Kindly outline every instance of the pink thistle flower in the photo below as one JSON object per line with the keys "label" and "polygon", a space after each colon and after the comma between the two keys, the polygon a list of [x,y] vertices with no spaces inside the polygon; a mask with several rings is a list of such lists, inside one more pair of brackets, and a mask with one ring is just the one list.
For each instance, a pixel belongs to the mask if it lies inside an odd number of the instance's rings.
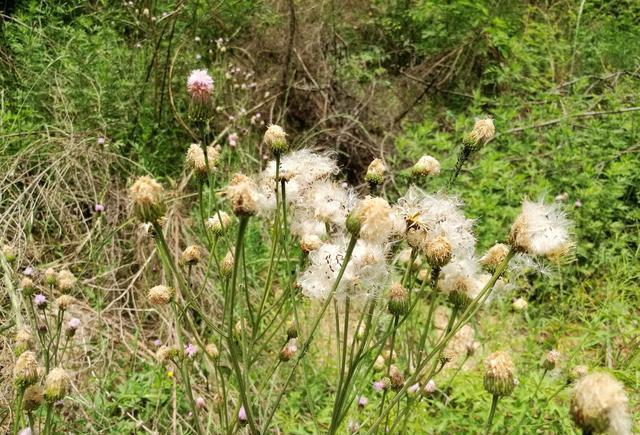
{"label": "pink thistle flower", "polygon": [[247,414],[244,405],[242,405],[238,413],[238,419],[241,423],[245,423],[247,420]]}
{"label": "pink thistle flower", "polygon": [[33,267],[29,266],[28,266],[22,271],[23,275],[27,276],[31,276],[34,274],[34,270]]}
{"label": "pink thistle flower", "polygon": [[206,403],[204,398],[200,396],[196,398],[195,402],[198,409],[205,409],[206,407]]}
{"label": "pink thistle flower", "polygon": [[67,325],[69,329],[73,330],[77,330],[81,325],[81,323],[80,319],[76,318],[71,318],[68,323]]}
{"label": "pink thistle flower", "polygon": [[368,399],[364,396],[359,396],[357,405],[359,406],[357,407],[364,408],[368,403]]}
{"label": "pink thistle flower", "polygon": [[40,293],[40,294],[35,295],[34,300],[35,305],[39,308],[45,308],[47,303],[47,300],[45,295]]}
{"label": "pink thistle flower", "polygon": [[384,382],[380,381],[376,381],[374,382],[373,383],[373,387],[374,391],[379,392],[383,391],[384,389]]}
{"label": "pink thistle flower", "polygon": [[162,343],[160,339],[155,339],[153,342],[153,344],[157,347],[161,346]]}
{"label": "pink thistle flower", "polygon": [[416,383],[407,388],[407,393],[410,395],[415,395],[418,391],[420,387],[419,383]]}
{"label": "pink thistle flower", "polygon": [[191,343],[190,343],[186,346],[185,347],[185,355],[190,358],[193,358],[196,354],[198,350],[196,346]]}
{"label": "pink thistle flower", "polygon": [[187,89],[192,99],[200,102],[204,102],[210,98],[213,90],[213,80],[206,70],[202,69],[203,70],[193,70],[190,75],[187,81]]}
{"label": "pink thistle flower", "polygon": [[105,143],[105,138],[101,136],[97,138],[97,144],[100,145],[104,145]]}
{"label": "pink thistle flower", "polygon": [[236,148],[239,138],[238,134],[236,133],[231,133],[230,135],[229,133],[228,140],[229,146]]}
{"label": "pink thistle flower", "polygon": [[104,211],[105,209],[104,205],[97,203],[94,207],[95,212],[100,213]]}

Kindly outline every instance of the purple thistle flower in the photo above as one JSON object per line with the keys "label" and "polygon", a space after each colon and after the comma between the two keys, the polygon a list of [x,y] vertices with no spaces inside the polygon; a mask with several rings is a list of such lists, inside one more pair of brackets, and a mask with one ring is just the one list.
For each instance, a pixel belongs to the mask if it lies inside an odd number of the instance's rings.
{"label": "purple thistle flower", "polygon": [[73,330],[77,330],[80,327],[81,323],[80,319],[73,317],[75,318],[71,318],[68,323],[68,328]]}
{"label": "purple thistle flower", "polygon": [[153,342],[153,344],[157,347],[161,346],[162,343],[160,339],[155,339]]}
{"label": "purple thistle flower", "polygon": [[202,409],[206,408],[206,403],[204,398],[200,396],[198,397],[197,397],[195,401],[196,405],[197,408]]}
{"label": "purple thistle flower", "polygon": [[359,396],[358,401],[358,407],[363,408],[368,404],[368,399],[364,396]]}
{"label": "purple thistle flower", "polygon": [[373,388],[376,392],[380,392],[384,390],[384,382],[380,381],[377,381],[373,382]]}
{"label": "purple thistle flower", "polygon": [[187,357],[192,358],[194,357],[198,350],[196,346],[191,343],[190,343],[186,346],[185,347],[185,353]]}
{"label": "purple thistle flower", "polygon": [[33,267],[29,266],[28,266],[22,271],[23,275],[27,276],[31,276],[34,274],[34,270]]}
{"label": "purple thistle flower", "polygon": [[413,395],[416,394],[420,387],[419,383],[416,383],[407,388],[407,392],[409,395]]}
{"label": "purple thistle flower", "polygon": [[47,302],[46,296],[44,294],[40,293],[40,294],[35,295],[34,300],[35,305],[39,308],[43,308],[46,306]]}
{"label": "purple thistle flower", "polygon": [[100,213],[104,211],[105,209],[104,205],[97,203],[96,205],[95,203],[94,209],[96,213]]}

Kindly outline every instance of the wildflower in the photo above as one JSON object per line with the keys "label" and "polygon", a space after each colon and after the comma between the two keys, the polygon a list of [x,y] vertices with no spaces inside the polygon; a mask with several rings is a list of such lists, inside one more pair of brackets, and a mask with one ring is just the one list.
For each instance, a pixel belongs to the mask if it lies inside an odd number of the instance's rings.
{"label": "wildflower", "polygon": [[183,251],[180,257],[180,263],[185,264],[192,266],[197,264],[202,258],[202,253],[199,247],[194,245],[190,245]]}
{"label": "wildflower", "polygon": [[14,352],[18,356],[24,352],[33,348],[34,342],[33,336],[29,330],[23,327],[19,329],[16,333],[15,338],[15,343]]}
{"label": "wildflower", "polygon": [[66,335],[70,337],[74,336],[78,328],[80,327],[81,323],[80,319],[74,317],[69,320],[67,324],[67,328]]}
{"label": "wildflower", "polygon": [[44,275],[44,283],[50,286],[54,286],[57,284],[58,276],[57,272],[52,268],[49,268],[45,270]]}
{"label": "wildflower", "polygon": [[100,213],[104,212],[105,208],[105,207],[103,204],[97,203],[94,206],[94,210],[96,213]]}
{"label": "wildflower", "polygon": [[174,371],[170,370],[166,372],[167,377],[171,379],[174,377]]}
{"label": "wildflower", "polygon": [[536,203],[525,200],[521,212],[512,225],[509,242],[512,248],[517,251],[536,256],[543,256],[549,258],[557,258],[567,253],[571,245],[568,228],[569,222],[563,212],[559,210],[556,204],[547,205],[541,202]]}
{"label": "wildflower", "polygon": [[164,198],[164,189],[157,181],[148,176],[141,176],[134,182],[129,191],[129,196],[132,202],[134,213],[141,222],[157,222],[164,214],[165,209]]}
{"label": "wildflower", "polygon": [[28,266],[23,270],[22,274],[28,277],[33,275],[34,273],[34,269],[32,266]]}
{"label": "wildflower", "polygon": [[373,382],[373,387],[374,391],[379,392],[383,391],[385,388],[385,382],[382,380],[378,381]]}
{"label": "wildflower", "polygon": [[291,338],[287,343],[281,350],[279,355],[280,361],[286,362],[290,360],[296,353],[298,349],[297,344],[297,338]]}
{"label": "wildflower", "polygon": [[76,299],[72,296],[68,295],[61,295],[61,296],[57,298],[55,302],[59,309],[63,311],[66,310],[72,305],[76,303]]}
{"label": "wildflower", "polygon": [[631,435],[631,418],[628,411],[628,399],[622,384],[610,375],[602,372],[598,372],[583,377],[578,381],[573,389],[570,404],[570,414],[576,425],[582,429],[583,433],[607,433],[617,435]]}
{"label": "wildflower", "polygon": [[400,233],[398,217],[385,199],[378,197],[367,197],[358,203],[347,219],[347,228],[352,235],[357,235],[364,240],[376,243],[381,243],[385,241],[395,233]]}
{"label": "wildflower", "polygon": [[189,343],[189,344],[185,346],[185,355],[189,358],[193,359],[193,358],[196,354],[198,352],[198,348],[194,345],[191,343]]}
{"label": "wildflower", "polygon": [[206,402],[204,398],[200,396],[195,399],[196,407],[199,409],[205,409],[206,407]]}
{"label": "wildflower", "polygon": [[153,345],[157,347],[161,346],[162,342],[160,339],[156,339],[152,341]]}
{"label": "wildflower", "polygon": [[240,424],[246,424],[248,420],[247,419],[247,414],[244,405],[242,405],[239,410],[238,415],[238,420]]}
{"label": "wildflower", "polygon": [[238,216],[248,216],[255,215],[258,211],[258,206],[259,196],[256,185],[250,178],[243,174],[239,173],[234,176],[229,184],[225,189],[223,195],[231,204],[234,213]]}
{"label": "wildflower", "polygon": [[480,263],[492,272],[500,265],[503,263],[509,251],[509,246],[501,243],[497,243],[490,248],[480,260]]}
{"label": "wildflower", "polygon": [[58,289],[62,292],[67,292],[72,289],[75,285],[77,281],[76,277],[68,270],[61,270],[57,275],[56,285]]}
{"label": "wildflower", "polygon": [[472,152],[474,152],[478,150],[493,138],[495,134],[495,127],[492,119],[487,117],[488,118],[480,118],[475,121],[474,128],[463,140],[464,146]]}
{"label": "wildflower", "polygon": [[24,295],[28,297],[32,295],[34,290],[35,290],[34,285],[34,283],[32,279],[28,277],[24,277],[20,282],[20,288],[21,288]]}
{"label": "wildflower", "polygon": [[472,259],[456,259],[442,268],[438,282],[438,288],[446,294],[452,303],[462,309],[466,308],[468,305],[478,297],[484,285],[483,281],[478,269],[477,263]]}
{"label": "wildflower", "polygon": [[19,388],[24,388],[36,382],[38,378],[36,354],[32,351],[25,351],[19,355],[16,361],[13,372],[15,385]]}
{"label": "wildflower", "polygon": [[231,218],[226,212],[222,211],[217,211],[212,217],[208,218],[205,225],[214,235],[218,236],[222,235],[231,222]]}
{"label": "wildflower", "polygon": [[348,431],[353,434],[357,433],[360,429],[360,424],[356,421],[350,420],[347,426]]}
{"label": "wildflower", "polygon": [[47,304],[47,300],[45,295],[41,293],[34,296],[34,303],[36,307],[44,310],[46,308]]}
{"label": "wildflower", "polygon": [[398,317],[403,315],[407,313],[408,307],[408,295],[406,289],[402,285],[398,283],[394,283],[391,287],[387,296],[388,302],[388,309],[391,314]]}
{"label": "wildflower", "polygon": [[23,394],[23,407],[27,412],[31,412],[35,410],[42,404],[44,399],[42,386],[37,384],[33,384],[26,388]]}
{"label": "wildflower", "polygon": [[213,173],[215,170],[220,157],[220,153],[216,147],[210,146],[206,146],[206,160],[202,146],[199,144],[191,144],[187,150],[186,159],[187,166],[200,176],[205,176],[208,172]]}
{"label": "wildflower", "polygon": [[415,383],[407,388],[407,395],[411,397],[416,395],[420,388],[420,384],[419,383]]}
{"label": "wildflower", "polygon": [[214,85],[213,80],[207,71],[203,69],[198,70],[193,70],[187,80],[187,90],[192,100],[200,104],[208,102],[212,95]]}
{"label": "wildflower", "polygon": [[154,305],[165,305],[169,303],[173,299],[175,292],[173,288],[163,285],[158,285],[151,288],[147,294],[147,298],[150,303]]}
{"label": "wildflower", "polygon": [[528,307],[528,303],[525,298],[520,297],[520,298],[515,299],[512,304],[512,307],[514,311],[519,312],[525,311]]}
{"label": "wildflower", "polygon": [[17,253],[15,247],[11,245],[5,244],[2,248],[2,253],[8,263],[13,263],[17,258]]}
{"label": "wildflower", "polygon": [[266,145],[276,154],[280,154],[286,151],[288,147],[286,137],[287,135],[283,128],[275,124],[271,124],[265,132],[263,140]]}
{"label": "wildflower", "polygon": [[390,367],[389,372],[390,384],[392,388],[396,391],[400,389],[404,386],[405,379],[403,374],[398,368],[398,367],[392,364]]}
{"label": "wildflower", "polygon": [[503,351],[498,351],[488,356],[485,360],[485,364],[484,387],[486,391],[495,396],[509,396],[517,384],[514,374],[515,367],[509,354]]}
{"label": "wildflower", "polygon": [[434,176],[439,174],[441,169],[440,162],[432,156],[427,155],[423,155],[414,165],[411,169],[412,175],[425,176]]}
{"label": "wildflower", "polygon": [[437,387],[435,381],[431,378],[424,386],[422,391],[424,395],[430,395],[436,392],[437,391]]}
{"label": "wildflower", "polygon": [[370,186],[374,187],[382,184],[384,180],[384,176],[386,172],[386,168],[382,160],[376,157],[369,165],[365,176],[365,180]]}
{"label": "wildflower", "polygon": [[362,395],[358,397],[357,406],[362,409],[363,408],[368,404],[368,400],[364,395],[363,397]]}
{"label": "wildflower", "polygon": [[65,369],[59,367],[51,370],[45,379],[44,388],[44,396],[48,403],[52,403],[63,399],[66,395],[69,389],[71,380],[69,375]]}
{"label": "wildflower", "polygon": [[228,143],[230,147],[234,148],[237,146],[239,139],[239,135],[236,133],[230,133],[227,138]]}

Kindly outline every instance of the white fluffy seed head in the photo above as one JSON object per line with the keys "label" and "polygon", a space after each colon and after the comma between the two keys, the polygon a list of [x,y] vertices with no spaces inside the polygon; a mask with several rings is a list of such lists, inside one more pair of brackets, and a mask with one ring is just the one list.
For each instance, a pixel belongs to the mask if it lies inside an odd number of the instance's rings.
{"label": "white fluffy seed head", "polygon": [[225,189],[223,195],[230,203],[234,212],[238,216],[248,216],[255,215],[259,210],[260,195],[255,184],[250,178],[243,174],[237,173],[232,179]]}
{"label": "white fluffy seed head", "polygon": [[631,420],[628,410],[628,399],[622,384],[610,375],[602,372],[596,372],[579,379],[573,389],[570,405],[570,413],[574,422],[586,433],[608,433],[614,435],[631,435]]}
{"label": "white fluffy seed head", "polygon": [[571,247],[571,242],[569,232],[570,223],[564,214],[555,203],[547,204],[525,200],[522,207],[522,211],[512,225],[509,242],[512,248],[519,252],[526,253],[535,256],[542,256],[552,259],[557,259],[567,254]]}

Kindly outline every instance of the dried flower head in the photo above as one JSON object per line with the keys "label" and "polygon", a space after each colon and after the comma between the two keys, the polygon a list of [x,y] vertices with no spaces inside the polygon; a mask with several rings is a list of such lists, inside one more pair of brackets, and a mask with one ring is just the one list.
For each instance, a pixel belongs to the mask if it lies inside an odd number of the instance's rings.
{"label": "dried flower head", "polygon": [[597,372],[585,376],[578,380],[572,392],[570,407],[570,413],[573,420],[585,433],[607,433],[617,435],[631,435],[631,420],[628,410],[628,399],[622,384],[610,375],[602,372]]}
{"label": "dried flower head", "polygon": [[169,303],[173,298],[175,294],[174,289],[168,286],[162,285],[158,285],[153,287],[148,291],[147,298],[150,303],[154,305],[165,305]]}
{"label": "dried flower head", "polygon": [[44,399],[42,386],[35,384],[26,388],[23,394],[23,407],[25,411],[30,412],[35,410],[42,404]]}
{"label": "dried flower head", "polygon": [[452,257],[452,251],[451,244],[444,235],[440,235],[434,238],[426,240],[424,253],[427,260],[432,267],[437,268],[441,268],[447,264],[448,264]]}
{"label": "dried flower head", "polygon": [[62,292],[67,292],[71,290],[75,285],[77,281],[76,277],[68,270],[61,270],[57,275],[57,282],[56,284],[58,289]]}
{"label": "dried flower head", "polygon": [[521,297],[516,299],[512,302],[512,307],[514,311],[519,312],[525,311],[528,307],[528,303],[526,299],[525,299]]}
{"label": "dried flower head", "polygon": [[286,333],[287,331],[287,339],[297,338],[299,334],[298,327],[296,323],[295,319],[291,319],[287,324],[287,328]]}
{"label": "dried flower head", "polygon": [[7,244],[6,244],[2,246],[2,251],[1,251],[4,257],[8,263],[13,263],[17,258],[17,252],[14,246]]}
{"label": "dried flower head", "polygon": [[175,360],[175,359],[179,358],[180,354],[179,348],[175,346],[161,345],[156,352],[156,358],[159,363],[163,363],[167,361]]}
{"label": "dried flower head", "polygon": [[60,310],[66,310],[71,306],[76,303],[76,299],[72,296],[68,295],[61,295],[55,300],[56,304]]}
{"label": "dried flower head", "polygon": [[480,262],[485,268],[492,272],[500,265],[501,265],[507,256],[509,250],[509,246],[501,243],[497,243],[490,248],[485,254],[485,255],[481,257]]}
{"label": "dried flower head", "polygon": [[400,390],[404,386],[405,380],[403,373],[400,371],[396,365],[392,364],[389,370],[389,378],[391,383],[391,387],[395,390]]}
{"label": "dried flower head", "polygon": [[480,118],[476,120],[473,130],[463,139],[464,146],[472,152],[477,151],[495,136],[495,127],[492,119],[487,117],[485,118]]}
{"label": "dried flower head", "polygon": [[569,379],[570,381],[574,381],[580,379],[585,376],[589,373],[589,370],[587,366],[583,365],[577,365],[572,368],[569,374]]}
{"label": "dried flower head", "polygon": [[32,295],[35,289],[34,283],[32,279],[28,277],[25,277],[21,279],[20,283],[20,287],[24,295],[28,297]]}
{"label": "dried flower head", "polygon": [[306,234],[301,237],[300,243],[301,251],[308,253],[314,251],[322,246],[322,240],[317,235],[313,234]]}
{"label": "dried flower head", "polygon": [[440,174],[441,166],[439,161],[433,157],[428,155],[423,155],[414,165],[411,169],[412,175],[425,176],[434,176]]}
{"label": "dried flower head", "polygon": [[512,225],[509,242],[512,248],[519,252],[525,253],[536,256],[542,256],[552,259],[558,258],[566,254],[572,248],[568,229],[570,224],[564,213],[560,211],[557,204],[547,204],[525,200],[521,212]]}
{"label": "dried flower head", "polygon": [[375,360],[374,363],[373,367],[375,371],[379,371],[383,370],[386,365],[386,362],[383,356],[382,355],[378,355]]}
{"label": "dried flower head", "polygon": [[217,346],[214,343],[210,343],[206,345],[205,350],[206,352],[211,358],[216,359],[220,356],[220,353]]}
{"label": "dried flower head", "polygon": [[206,222],[206,226],[214,235],[219,236],[224,233],[231,223],[231,218],[226,212],[222,211],[217,211],[212,217],[208,218]]}
{"label": "dried flower head", "polygon": [[24,352],[33,349],[34,341],[33,336],[29,330],[23,327],[16,332],[15,339],[14,353],[18,356]]}
{"label": "dried flower head", "polygon": [[221,271],[222,275],[226,277],[230,276],[234,269],[235,261],[234,250],[230,249],[226,254],[221,263]]}
{"label": "dried flower head", "polygon": [[560,353],[556,350],[550,350],[545,356],[545,358],[543,362],[543,368],[546,370],[553,370],[558,362],[560,358]]}
{"label": "dried flower head", "polygon": [[297,338],[291,338],[285,345],[281,350],[279,356],[280,361],[285,362],[289,361],[296,353],[298,349],[297,342]]}
{"label": "dried flower head", "polygon": [[15,385],[19,388],[25,388],[29,385],[34,384],[37,380],[38,376],[36,354],[32,351],[26,351],[18,356],[14,368],[14,379]]}
{"label": "dried flower head", "polygon": [[62,368],[58,367],[51,370],[45,379],[44,388],[44,396],[48,403],[52,403],[63,399],[67,394],[70,387],[71,379],[67,371]]}
{"label": "dried flower head", "polygon": [[180,258],[180,262],[183,264],[192,266],[197,264],[202,258],[202,252],[199,247],[194,245],[190,245],[182,252]]}
{"label": "dried flower head", "polygon": [[365,175],[365,180],[369,185],[374,186],[381,185],[384,180],[384,176],[386,172],[386,168],[382,160],[376,157],[370,164]]}
{"label": "dried flower head", "polygon": [[395,283],[391,285],[391,286],[387,296],[388,302],[387,306],[390,313],[395,316],[401,316],[405,314],[408,310],[409,305],[408,298],[408,294],[406,289],[399,283]]}
{"label": "dried flower head", "polygon": [[129,195],[132,205],[134,213],[141,222],[155,222],[163,216],[165,211],[164,194],[164,188],[155,180],[148,176],[141,176],[134,182],[129,191]]}
{"label": "dried flower head", "polygon": [[507,352],[499,351],[488,356],[485,360],[485,364],[484,387],[486,391],[495,396],[507,396],[511,394],[517,384],[517,381],[514,374],[515,368],[510,356]]}
{"label": "dried flower head", "polygon": [[236,173],[222,194],[230,203],[234,212],[238,216],[248,216],[255,215],[259,209],[259,203],[260,199],[256,184],[244,174]]}
{"label": "dried flower head", "polygon": [[347,228],[351,234],[357,234],[364,240],[376,243],[381,243],[389,239],[392,235],[401,231],[402,224],[397,215],[385,199],[378,197],[366,197],[360,201],[349,215],[347,219]]}
{"label": "dried flower head", "polygon": [[207,174],[207,167],[209,168],[209,172],[213,173],[219,160],[220,154],[219,150],[215,147],[211,146],[206,147],[207,152],[205,160],[205,155],[201,145],[199,144],[191,144],[187,150],[186,159],[187,166],[197,174],[203,176]]}
{"label": "dried flower head", "polygon": [[288,147],[287,139],[287,135],[283,128],[275,124],[271,124],[265,132],[263,140],[266,145],[276,154],[280,154],[286,151]]}
{"label": "dried flower head", "polygon": [[51,286],[55,286],[57,283],[58,275],[56,271],[52,268],[47,268],[44,273],[44,283],[47,285]]}

